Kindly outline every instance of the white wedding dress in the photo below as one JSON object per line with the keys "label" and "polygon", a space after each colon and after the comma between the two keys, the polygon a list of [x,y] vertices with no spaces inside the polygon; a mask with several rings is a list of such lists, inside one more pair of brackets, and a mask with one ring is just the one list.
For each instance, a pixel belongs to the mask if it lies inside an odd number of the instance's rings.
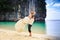
{"label": "white wedding dress", "polygon": [[18,21],[15,25],[15,30],[19,32],[23,31],[26,24],[28,24],[30,19],[27,17],[24,18]]}

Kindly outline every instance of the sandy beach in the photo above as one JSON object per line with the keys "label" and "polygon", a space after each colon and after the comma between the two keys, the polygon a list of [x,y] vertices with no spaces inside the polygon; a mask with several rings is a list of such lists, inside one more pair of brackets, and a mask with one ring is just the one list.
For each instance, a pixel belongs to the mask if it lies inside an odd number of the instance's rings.
{"label": "sandy beach", "polygon": [[19,33],[15,31],[10,30],[0,29],[0,40],[53,40],[50,38],[47,37],[49,36],[42,34],[38,34],[32,33],[32,37],[28,36],[29,35],[28,32],[23,32]]}

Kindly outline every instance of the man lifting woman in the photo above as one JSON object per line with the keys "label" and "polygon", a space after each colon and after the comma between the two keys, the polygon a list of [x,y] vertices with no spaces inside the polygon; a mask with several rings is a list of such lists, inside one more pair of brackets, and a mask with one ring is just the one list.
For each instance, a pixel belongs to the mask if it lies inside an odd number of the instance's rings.
{"label": "man lifting woman", "polygon": [[32,25],[34,21],[34,17],[35,13],[36,12],[32,11],[31,12],[27,17],[23,17],[25,18],[19,20],[15,25],[15,30],[19,32],[22,32],[23,31],[25,26],[26,26],[27,23],[28,27],[29,36],[32,36],[31,29]]}

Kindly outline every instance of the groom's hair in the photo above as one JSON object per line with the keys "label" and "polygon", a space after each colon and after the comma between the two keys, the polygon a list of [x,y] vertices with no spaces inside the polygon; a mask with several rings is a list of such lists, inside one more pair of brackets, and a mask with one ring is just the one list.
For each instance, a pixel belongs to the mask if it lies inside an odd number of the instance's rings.
{"label": "groom's hair", "polygon": [[34,14],[34,11],[31,11],[31,14]]}

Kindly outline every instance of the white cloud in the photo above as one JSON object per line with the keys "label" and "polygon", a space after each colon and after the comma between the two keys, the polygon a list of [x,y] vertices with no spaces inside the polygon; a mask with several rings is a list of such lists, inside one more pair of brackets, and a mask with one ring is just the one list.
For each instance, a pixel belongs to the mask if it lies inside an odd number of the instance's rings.
{"label": "white cloud", "polygon": [[60,6],[60,3],[56,3],[52,6]]}
{"label": "white cloud", "polygon": [[46,20],[60,20],[60,12],[58,11],[54,8],[47,7],[47,15]]}
{"label": "white cloud", "polygon": [[[54,0],[47,2],[46,9],[47,7],[47,15],[46,20],[60,20],[60,3],[56,3],[52,1]],[[46,0],[46,1],[47,1],[48,0]],[[49,3],[50,2],[52,3]]]}
{"label": "white cloud", "polygon": [[45,6],[47,7],[52,6],[55,2],[52,0],[46,0],[47,5]]}

